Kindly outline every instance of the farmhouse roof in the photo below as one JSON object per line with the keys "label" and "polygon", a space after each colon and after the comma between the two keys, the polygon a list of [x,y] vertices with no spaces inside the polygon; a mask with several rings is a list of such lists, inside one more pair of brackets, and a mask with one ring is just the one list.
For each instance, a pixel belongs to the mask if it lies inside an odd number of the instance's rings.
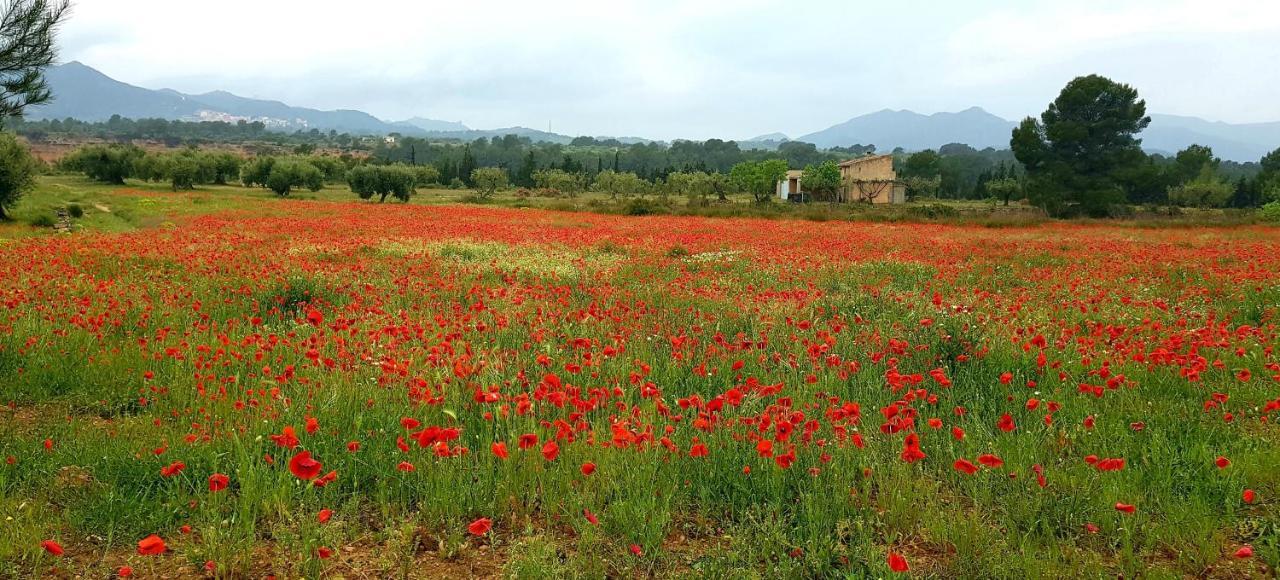
{"label": "farmhouse roof", "polygon": [[878,160],[893,156],[886,154],[881,155],[868,156],[849,160],[840,163],[838,167],[847,167],[872,161]]}

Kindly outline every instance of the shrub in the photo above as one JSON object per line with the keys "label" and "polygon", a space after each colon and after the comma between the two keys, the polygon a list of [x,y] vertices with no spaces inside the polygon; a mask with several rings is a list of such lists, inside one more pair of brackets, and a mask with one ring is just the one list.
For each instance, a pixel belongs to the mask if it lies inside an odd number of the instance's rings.
{"label": "shrub", "polygon": [[28,220],[31,226],[45,228],[52,228],[56,226],[57,222],[55,217],[46,213],[40,213]]}
{"label": "shrub", "polygon": [[37,165],[25,146],[18,142],[10,133],[0,133],[0,218],[8,217],[3,210],[7,207],[12,207],[21,197],[24,193],[35,187],[35,173],[37,169]]}
{"label": "shrub", "polygon": [[1265,221],[1276,223],[1280,223],[1280,201],[1274,201],[1262,206],[1258,213],[1260,217]]}
{"label": "shrub", "polygon": [[417,188],[423,188],[440,185],[441,172],[435,166],[429,165],[424,166],[417,166],[413,168],[414,174],[414,186]]}
{"label": "shrub", "polygon": [[69,215],[73,218],[79,219],[83,217],[84,211],[82,207],[78,204],[72,203],[73,204],[68,204],[67,209]]}
{"label": "shrub", "polygon": [[60,166],[68,170],[81,172],[90,178],[98,181],[120,185],[125,184],[125,179],[132,176],[135,161],[145,156],[142,149],[132,145],[124,146],[117,145],[105,146],[96,145],[83,147],[64,158]]}
{"label": "shrub", "polygon": [[624,214],[630,216],[644,216],[658,213],[654,205],[647,200],[641,199],[633,199],[626,204],[623,211]]}

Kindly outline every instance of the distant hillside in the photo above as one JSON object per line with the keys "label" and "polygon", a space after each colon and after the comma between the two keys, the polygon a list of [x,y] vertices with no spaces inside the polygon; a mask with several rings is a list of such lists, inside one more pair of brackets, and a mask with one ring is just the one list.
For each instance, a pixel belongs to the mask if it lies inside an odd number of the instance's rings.
{"label": "distant hillside", "polygon": [[[74,119],[103,122],[114,115],[135,119],[150,118],[191,121],[259,121],[272,130],[287,131],[314,129],[368,135],[383,135],[395,132],[408,136],[469,140],[514,134],[539,142],[569,144],[573,137],[524,127],[474,130],[459,122],[417,118],[391,123],[356,110],[323,111],[291,106],[281,102],[244,98],[221,90],[193,96],[168,89],[152,90],[119,82],[77,61],[48,69],[47,76],[55,101],[26,111],[28,119]],[[886,110],[856,117],[838,125],[795,139],[825,148],[867,144],[884,153],[899,147],[912,151],[937,148],[950,143],[962,143],[977,148],[1007,149],[1014,123],[975,107],[959,112],[924,115],[904,110]],[[1248,124],[1212,122],[1197,118],[1156,114],[1143,137],[1146,150],[1169,155],[1192,144],[1210,145],[1221,158],[1237,161],[1255,161],[1280,146],[1280,122]],[[775,150],[789,139],[783,133],[774,133],[739,142],[743,149]],[[643,137],[618,138],[622,143],[648,143]]]}
{"label": "distant hillside", "polygon": [[821,148],[827,148],[860,144],[874,144],[879,151],[887,152],[899,147],[909,150],[935,149],[947,143],[964,143],[979,149],[990,147],[999,149],[1008,147],[1014,123],[991,114],[980,108],[974,107],[958,113],[940,113],[924,115],[904,110],[900,111],[886,110],[857,117],[827,129],[797,138],[796,140],[812,143]]}
{"label": "distant hillside", "polygon": [[443,121],[418,117],[415,117],[410,119],[396,123],[397,126],[405,125],[428,132],[445,131],[468,131],[471,129],[460,122]]}
{"label": "distant hillside", "polygon": [[[1006,120],[975,107],[961,112],[924,115],[908,111],[882,111],[854,118],[844,123],[796,139],[825,148],[867,143],[876,145],[877,149],[885,152],[901,147],[909,151],[938,148],[949,143],[963,143],[978,149],[988,148],[1007,149],[1015,122]],[[1200,118],[1153,114],[1151,124],[1141,136],[1144,148],[1150,152],[1170,155],[1193,144],[1209,145],[1220,158],[1242,162],[1256,161],[1268,152],[1280,147],[1280,123],[1234,124],[1207,121]]]}
{"label": "distant hillside", "polygon": [[28,108],[26,116],[33,119],[56,119],[73,118],[85,121],[104,121],[117,114],[128,118],[162,118],[169,119],[194,118],[203,106],[178,93],[170,91],[156,91],[137,87],[116,81],[94,69],[77,62],[52,67],[47,70],[46,77],[55,99],[47,105]]}
{"label": "distant hillside", "polygon": [[1208,121],[1193,117],[1153,114],[1151,126],[1142,134],[1144,148],[1150,151],[1171,154],[1193,143],[1211,146],[1216,154],[1221,158],[1238,161],[1257,161],[1266,154],[1280,147],[1280,122],[1247,124],[1232,124]]}
{"label": "distant hillside", "polygon": [[[325,111],[290,106],[282,102],[244,98],[221,90],[199,95],[190,95],[167,89],[151,90],[119,82],[77,61],[50,68],[46,74],[55,100],[47,105],[29,108],[27,117],[33,119],[54,119],[73,118],[86,121],[104,121],[115,115],[134,119],[147,118],[192,121],[260,121],[272,129],[290,131],[304,129],[334,130],[356,134],[384,134],[397,131],[406,132],[406,127],[386,122],[363,112],[350,110]],[[409,129],[417,134],[426,130],[416,126],[437,123],[439,128],[466,129],[465,125],[427,119],[416,119]]]}
{"label": "distant hillside", "polygon": [[574,137],[523,127],[510,127],[506,128],[487,130],[440,131],[428,131],[425,136],[443,139],[456,139],[466,141],[473,141],[480,138],[502,137],[511,134],[521,137],[526,137],[535,142],[546,142],[562,144],[569,144]]}

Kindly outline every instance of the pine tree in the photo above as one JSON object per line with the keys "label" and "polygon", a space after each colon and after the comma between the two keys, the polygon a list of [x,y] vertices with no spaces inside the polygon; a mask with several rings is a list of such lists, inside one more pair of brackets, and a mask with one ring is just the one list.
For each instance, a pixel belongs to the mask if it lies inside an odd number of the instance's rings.
{"label": "pine tree", "polygon": [[538,169],[534,151],[531,149],[527,154],[519,171],[517,172],[515,180],[516,185],[523,187],[532,187],[536,184],[533,179],[533,175]]}
{"label": "pine tree", "polygon": [[52,64],[56,58],[55,35],[57,28],[69,10],[69,2],[65,0],[7,0],[0,8],[0,70],[0,125],[6,119],[21,115],[26,107],[47,102],[53,98],[43,74],[44,69]]}
{"label": "pine tree", "polygon": [[463,157],[458,167],[458,178],[469,187],[473,186],[472,173],[477,167],[476,161],[471,151],[470,144],[464,147]]}

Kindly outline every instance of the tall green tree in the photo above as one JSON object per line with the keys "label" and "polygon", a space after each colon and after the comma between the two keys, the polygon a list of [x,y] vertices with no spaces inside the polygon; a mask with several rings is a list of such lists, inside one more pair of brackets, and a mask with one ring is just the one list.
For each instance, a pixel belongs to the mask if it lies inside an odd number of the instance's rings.
{"label": "tall green tree", "polygon": [[477,163],[469,145],[464,147],[463,156],[457,168],[457,176],[469,187],[474,184],[473,177],[474,173],[477,168]]}
{"label": "tall green tree", "polygon": [[1280,147],[1265,156],[1260,161],[1261,169],[1255,181],[1256,187],[1264,201],[1275,202],[1280,202]]}
{"label": "tall green tree", "polygon": [[768,159],[757,162],[742,162],[732,167],[729,176],[730,183],[740,191],[752,194],[756,202],[763,203],[770,201],[775,194],[778,182],[785,178],[788,170],[788,162],[781,159]]}
{"label": "tall green tree", "polygon": [[69,12],[69,0],[6,0],[0,7],[0,124],[10,117],[21,116],[26,107],[48,102],[52,97],[43,73],[56,59],[55,37],[57,29]]}
{"label": "tall green tree", "polygon": [[1028,177],[1028,193],[1031,201],[1056,216],[1078,212],[1093,216],[1105,216],[1112,205],[1124,201],[1124,192],[1119,183],[1118,174],[1143,162],[1146,156],[1137,137],[1150,123],[1145,104],[1134,88],[1097,75],[1072,80],[1038,120],[1029,116],[1012,132],[1011,145],[1016,158],[1025,166]]}
{"label": "tall green tree", "polygon": [[1209,167],[1211,171],[1216,172],[1221,164],[1221,160],[1215,156],[1211,147],[1194,144],[1178,152],[1174,159],[1174,163],[1170,170],[1173,186],[1182,185],[1201,177],[1205,167]]}
{"label": "tall green tree", "polygon": [[806,166],[802,173],[800,183],[804,191],[809,192],[815,200],[835,202],[840,200],[840,191],[842,187],[842,181],[839,166],[833,161],[827,161],[820,164]]}
{"label": "tall green tree", "polygon": [[936,151],[929,149],[912,154],[900,167],[900,175],[905,178],[909,177],[932,178],[942,173],[942,158]]}

